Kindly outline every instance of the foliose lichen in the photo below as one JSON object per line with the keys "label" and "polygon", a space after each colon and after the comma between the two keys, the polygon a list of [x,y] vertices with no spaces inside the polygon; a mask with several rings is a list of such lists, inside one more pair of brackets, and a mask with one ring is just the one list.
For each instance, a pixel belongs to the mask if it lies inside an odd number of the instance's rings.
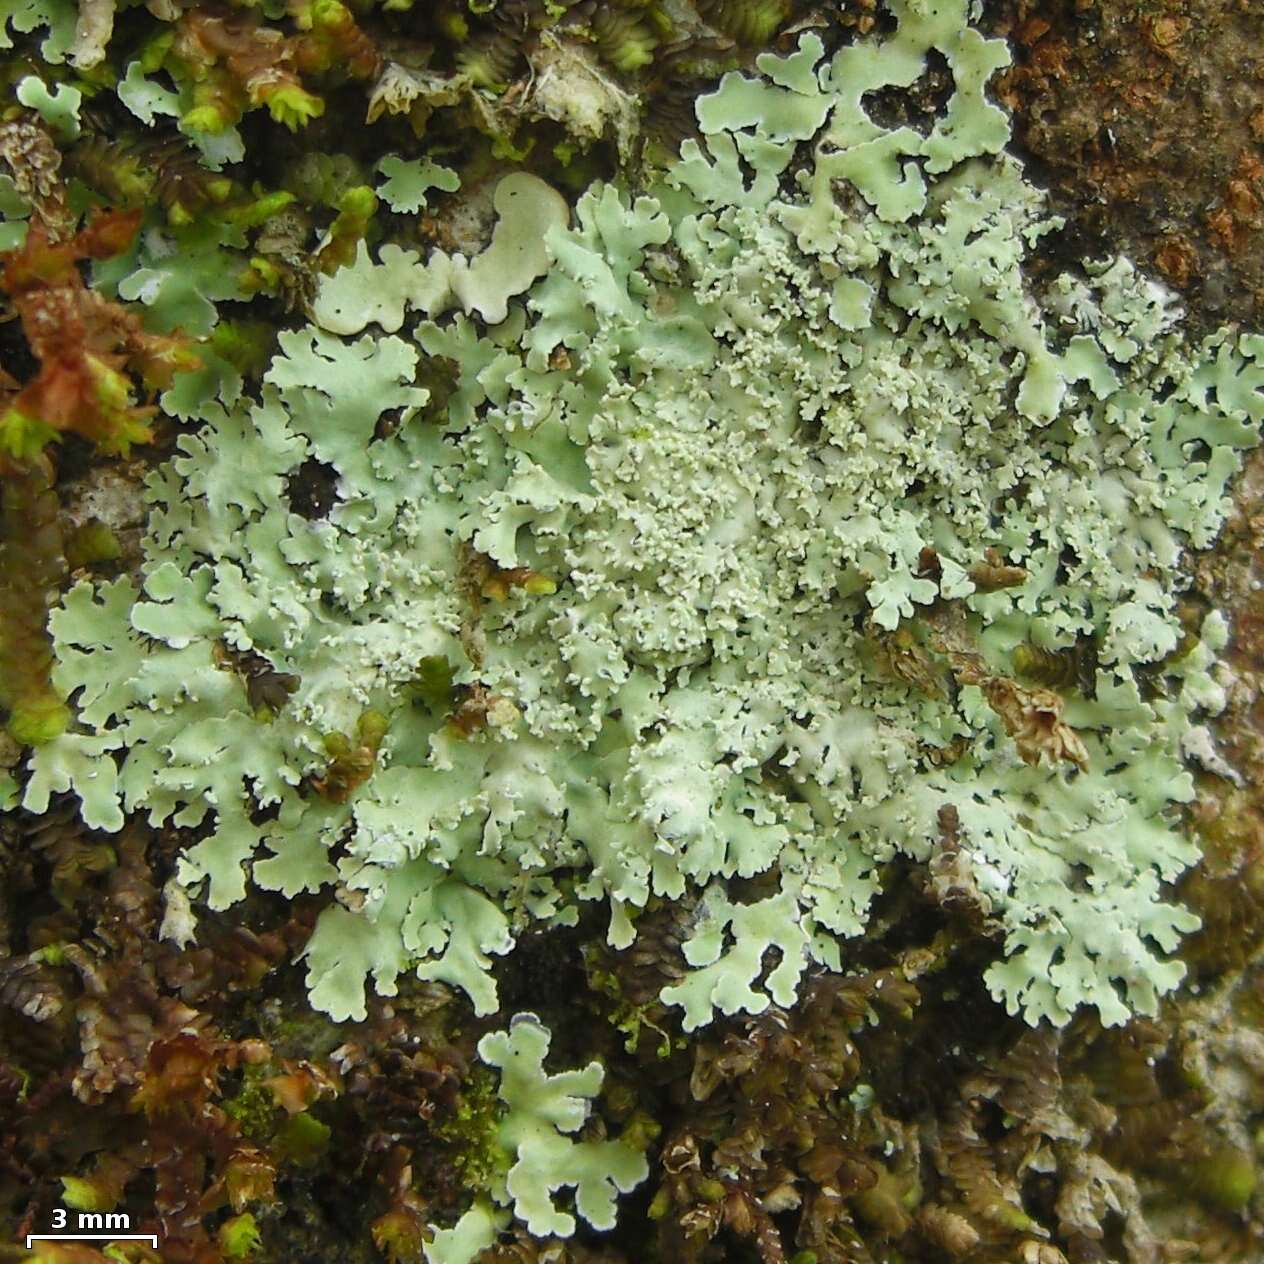
{"label": "foliose lichen", "polygon": [[[248,881],[283,892],[338,890],[306,951],[313,1002],[337,1016],[363,1015],[366,975],[388,996],[404,970],[462,986],[481,1014],[498,1006],[489,965],[527,924],[572,922],[584,901],[609,900],[611,944],[629,946],[648,899],[704,892],[683,981],[663,992],[690,1030],[724,1014],[789,1003],[810,963],[840,971],[892,858],[934,859],[951,814],[953,855],[1005,950],[985,976],[995,998],[1033,1023],[1094,1005],[1108,1025],[1153,1008],[1184,972],[1168,955],[1197,920],[1161,892],[1197,855],[1170,815],[1192,792],[1182,753],[1206,744],[1201,721],[1224,702],[1213,670],[1225,623],[1210,612],[1191,650],[1177,612],[1183,550],[1209,545],[1223,521],[1227,483],[1264,419],[1264,338],[1225,331],[1192,345],[1167,294],[1119,259],[1032,283],[1023,262],[1057,222],[1004,148],[1009,126],[984,89],[1008,51],[967,26],[965,0],[892,0],[898,31],[826,54],[814,33],[698,101],[701,138],[646,187],[592,186],[569,215],[533,176],[508,176],[489,262],[384,247],[324,281],[308,327],[283,334],[257,400],[235,381],[167,392],[167,409],[200,423],[148,483],[152,509],[144,583],[79,584],[53,616],[59,688],[77,699],[79,726],[34,751],[24,806],[39,812],[55,790],[75,789],[91,826],[117,830],[126,810],[204,830],[180,872],[217,909],[242,898]],[[945,58],[956,88],[941,117],[891,127],[868,108],[884,88],[914,85],[932,51]],[[1021,681],[1026,651],[1080,653],[1092,670],[1058,690]],[[336,472],[336,502],[324,512],[298,513],[295,485],[312,465]],[[245,655],[292,684],[265,709],[253,705],[239,665]],[[119,290],[146,303],[160,294],[172,265],[154,257]],[[432,365],[457,365],[445,415],[426,410]],[[334,748],[356,766],[325,793]],[[733,880],[770,875],[753,899]]]}

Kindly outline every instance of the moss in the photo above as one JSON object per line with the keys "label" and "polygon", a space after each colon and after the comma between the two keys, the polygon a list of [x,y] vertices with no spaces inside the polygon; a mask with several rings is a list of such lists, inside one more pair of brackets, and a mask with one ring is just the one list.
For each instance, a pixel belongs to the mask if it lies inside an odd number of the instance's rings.
{"label": "moss", "polygon": [[274,1152],[278,1160],[290,1162],[302,1166],[308,1166],[316,1164],[328,1148],[332,1132],[331,1127],[307,1111],[302,1111],[287,1118],[275,1134],[273,1145]]}
{"label": "moss", "polygon": [[766,45],[789,18],[792,7],[791,0],[700,0],[699,9],[713,26],[739,43],[757,47]]}
{"label": "moss", "polygon": [[619,973],[603,965],[605,950],[596,945],[586,945],[584,952],[587,985],[591,993],[605,997],[609,1003],[603,1006],[606,1021],[624,1036],[625,1049],[630,1053],[638,1051],[644,1037],[657,1058],[666,1059],[676,1049],[685,1047],[685,1039],[660,1024],[666,1012],[660,1002],[637,1003],[625,996]]}
{"label": "moss", "polygon": [[274,1093],[266,1081],[272,1071],[270,1065],[256,1065],[245,1068],[239,1090],[220,1104],[224,1112],[237,1123],[243,1136],[253,1141],[261,1142],[270,1140],[274,1135],[278,1118],[278,1109]]}
{"label": "moss", "polygon": [[452,1165],[466,1189],[486,1191],[502,1182],[509,1167],[509,1158],[499,1140],[499,1131],[503,1108],[498,1098],[496,1078],[484,1067],[474,1067],[465,1079],[455,1108],[434,1124],[434,1133],[450,1148]]}
{"label": "moss", "polygon": [[1203,1158],[1190,1163],[1186,1174],[1194,1190],[1218,1209],[1234,1213],[1242,1212],[1248,1205],[1257,1183],[1257,1167],[1251,1155],[1232,1146],[1222,1146]]}
{"label": "moss", "polygon": [[251,1213],[244,1213],[227,1219],[220,1227],[218,1233],[218,1244],[226,1260],[231,1261],[247,1260],[256,1254],[262,1245],[262,1240],[257,1222]]}

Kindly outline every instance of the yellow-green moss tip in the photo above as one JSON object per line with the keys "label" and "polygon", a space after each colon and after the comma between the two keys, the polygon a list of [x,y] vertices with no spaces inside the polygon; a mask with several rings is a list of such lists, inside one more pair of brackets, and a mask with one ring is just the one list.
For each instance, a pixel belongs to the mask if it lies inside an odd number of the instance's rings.
{"label": "yellow-green moss tip", "polygon": [[511,79],[518,60],[518,50],[514,42],[506,37],[496,34],[472,41],[457,53],[456,62],[458,69],[469,77],[474,86],[496,93],[504,92]]}
{"label": "yellow-green moss tip", "polygon": [[65,542],[65,553],[67,564],[73,569],[116,560],[122,555],[122,548],[114,531],[105,523],[97,519],[92,519],[81,524],[70,532]]}
{"label": "yellow-green moss tip", "polygon": [[741,44],[752,46],[767,44],[788,19],[791,9],[790,0],[705,0],[698,7],[710,25]]}
{"label": "yellow-green moss tip", "polygon": [[56,431],[41,419],[24,413],[16,408],[10,408],[0,418],[0,452],[5,454],[20,462],[30,462],[37,459],[49,443],[58,441],[59,437]]}
{"label": "yellow-green moss tip", "polygon": [[312,119],[324,115],[325,101],[296,84],[282,84],[263,95],[262,102],[267,108],[273,120],[293,131],[297,131]]}
{"label": "yellow-green moss tip", "polygon": [[218,1231],[218,1243],[225,1258],[231,1261],[248,1259],[260,1249],[262,1243],[258,1226],[253,1215],[247,1212],[233,1217],[223,1223]]}
{"label": "yellow-green moss tip", "polygon": [[35,697],[20,699],[14,703],[6,727],[11,737],[20,744],[26,746],[38,746],[54,740],[66,731],[72,718],[70,708],[54,694],[42,694]]}
{"label": "yellow-green moss tip", "polygon": [[651,63],[659,40],[640,14],[625,9],[602,8],[593,17],[591,27],[599,53],[605,61],[622,73],[631,73]]}
{"label": "yellow-green moss tip", "polygon": [[79,1211],[92,1212],[101,1212],[111,1210],[117,1201],[96,1183],[86,1178],[74,1176],[62,1176],[61,1180],[63,1188],[62,1201],[66,1206]]}
{"label": "yellow-green moss tip", "polygon": [[1226,1146],[1205,1158],[1194,1163],[1190,1175],[1194,1189],[1218,1208],[1227,1212],[1240,1212],[1246,1207],[1256,1187],[1257,1177],[1255,1165],[1250,1155],[1236,1147]]}

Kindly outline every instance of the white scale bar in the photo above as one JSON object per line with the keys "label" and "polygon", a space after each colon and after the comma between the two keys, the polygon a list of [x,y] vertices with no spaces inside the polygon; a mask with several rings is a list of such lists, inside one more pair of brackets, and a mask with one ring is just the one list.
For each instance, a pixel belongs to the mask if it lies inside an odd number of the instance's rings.
{"label": "white scale bar", "polygon": [[133,1240],[150,1241],[156,1250],[158,1243],[158,1235],[151,1235],[116,1233],[104,1234],[60,1234],[26,1235],[26,1249],[30,1249],[33,1242],[40,1240],[93,1240],[110,1241]]}

